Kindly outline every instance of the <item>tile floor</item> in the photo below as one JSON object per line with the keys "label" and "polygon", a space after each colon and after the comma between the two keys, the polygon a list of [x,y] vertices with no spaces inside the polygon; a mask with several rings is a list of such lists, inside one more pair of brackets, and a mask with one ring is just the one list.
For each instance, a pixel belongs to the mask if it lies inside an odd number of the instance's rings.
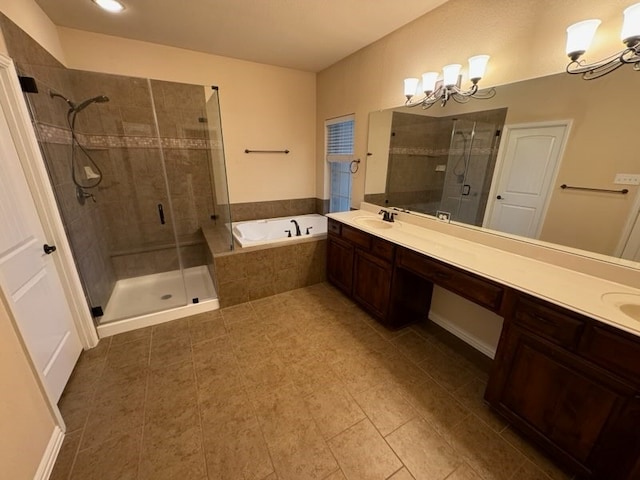
{"label": "tile floor", "polygon": [[512,431],[481,402],[487,376],[487,360],[429,322],[390,332],[381,326],[327,283],[101,340],[97,348],[84,352],[59,404],[69,430],[51,478],[55,480],[161,480],[165,479],[206,480],[364,480],[368,479],[417,480],[557,480],[570,478]]}

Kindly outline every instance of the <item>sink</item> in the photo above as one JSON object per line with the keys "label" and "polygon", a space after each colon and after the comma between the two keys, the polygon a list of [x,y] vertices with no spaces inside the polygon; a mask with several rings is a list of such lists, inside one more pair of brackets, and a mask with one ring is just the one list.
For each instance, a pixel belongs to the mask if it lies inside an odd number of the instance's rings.
{"label": "sink", "polygon": [[617,309],[628,317],[636,321],[640,321],[640,294],[623,293],[613,292],[609,293],[603,294],[601,298],[606,303],[617,308]]}
{"label": "sink", "polygon": [[394,227],[394,226],[399,224],[396,222],[387,222],[382,220],[378,218],[366,217],[359,217],[353,220],[355,223],[369,228],[376,229],[390,229]]}

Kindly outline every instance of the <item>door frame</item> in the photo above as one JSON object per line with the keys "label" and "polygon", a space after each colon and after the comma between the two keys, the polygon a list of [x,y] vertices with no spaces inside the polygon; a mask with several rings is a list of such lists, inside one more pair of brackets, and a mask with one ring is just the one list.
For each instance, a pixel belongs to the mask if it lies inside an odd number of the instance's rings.
{"label": "door frame", "polygon": [[640,223],[640,189],[638,189],[635,199],[630,210],[619,238],[618,244],[614,252],[614,256],[621,257],[634,228],[640,228],[640,226],[636,226],[636,223]]}
{"label": "door frame", "polygon": [[566,132],[559,149],[559,157],[554,168],[550,181],[550,190],[544,202],[534,239],[538,239],[541,233],[551,200],[553,187],[556,183],[565,152],[566,148],[573,124],[573,119],[557,120],[505,125],[502,133],[495,166],[490,188],[489,195],[483,219],[482,227],[486,229],[496,204],[496,196],[498,188],[498,183],[504,169],[506,163],[507,139],[510,132],[514,130],[534,128],[564,126]]}
{"label": "door frame", "polygon": [[[86,349],[96,346],[99,339],[89,311],[71,250],[57,205],[54,194],[36,137],[18,79],[17,71],[11,58],[0,53],[0,105],[5,116],[32,197],[46,237],[57,246],[57,253],[53,258],[53,263],[61,281],[66,300],[72,315],[73,325],[77,330],[82,346]],[[54,413],[58,411],[56,403],[46,394]],[[41,374],[34,368],[41,385],[46,392]],[[0,291],[0,295],[5,296],[4,292]],[[56,417],[60,418],[58,412]]]}

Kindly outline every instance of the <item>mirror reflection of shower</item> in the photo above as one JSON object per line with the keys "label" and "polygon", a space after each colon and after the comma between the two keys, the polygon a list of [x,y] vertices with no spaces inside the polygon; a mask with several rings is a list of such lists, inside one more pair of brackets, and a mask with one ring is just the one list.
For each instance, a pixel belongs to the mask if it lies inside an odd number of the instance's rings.
{"label": "mirror reflection of shower", "polygon": [[[71,174],[72,180],[76,187],[76,199],[83,206],[87,198],[91,198],[95,203],[95,195],[85,190],[97,187],[102,181],[103,177],[102,171],[85,147],[81,144],[78,138],[75,125],[77,116],[80,112],[94,103],[105,103],[109,101],[108,97],[104,95],[99,95],[85,100],[79,103],[75,103],[61,94],[50,90],[49,95],[53,98],[60,98],[66,102],[69,107],[67,114],[67,122],[70,129],[72,139],[71,150]],[[75,150],[79,151],[78,155]]]}

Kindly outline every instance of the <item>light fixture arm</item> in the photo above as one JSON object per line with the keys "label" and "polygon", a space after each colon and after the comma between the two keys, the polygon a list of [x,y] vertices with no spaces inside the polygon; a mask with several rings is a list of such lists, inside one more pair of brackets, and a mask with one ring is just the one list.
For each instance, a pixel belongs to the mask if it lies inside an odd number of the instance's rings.
{"label": "light fixture arm", "polygon": [[460,104],[467,103],[471,98],[484,99],[489,99],[495,97],[496,91],[494,87],[480,91],[476,80],[468,90],[463,90],[456,85],[447,87],[441,84],[433,92],[425,92],[424,97],[412,101],[413,97],[407,95],[407,100],[404,106],[411,107],[420,106],[424,109],[427,109],[439,102],[443,108],[450,99]]}
{"label": "light fixture arm", "polygon": [[566,68],[566,72],[570,74],[581,74],[583,79],[588,80],[596,79],[614,71],[626,64],[632,64],[635,71],[640,71],[640,41],[628,46],[623,50],[601,60],[587,65],[584,61],[579,60],[579,55],[572,59]]}

